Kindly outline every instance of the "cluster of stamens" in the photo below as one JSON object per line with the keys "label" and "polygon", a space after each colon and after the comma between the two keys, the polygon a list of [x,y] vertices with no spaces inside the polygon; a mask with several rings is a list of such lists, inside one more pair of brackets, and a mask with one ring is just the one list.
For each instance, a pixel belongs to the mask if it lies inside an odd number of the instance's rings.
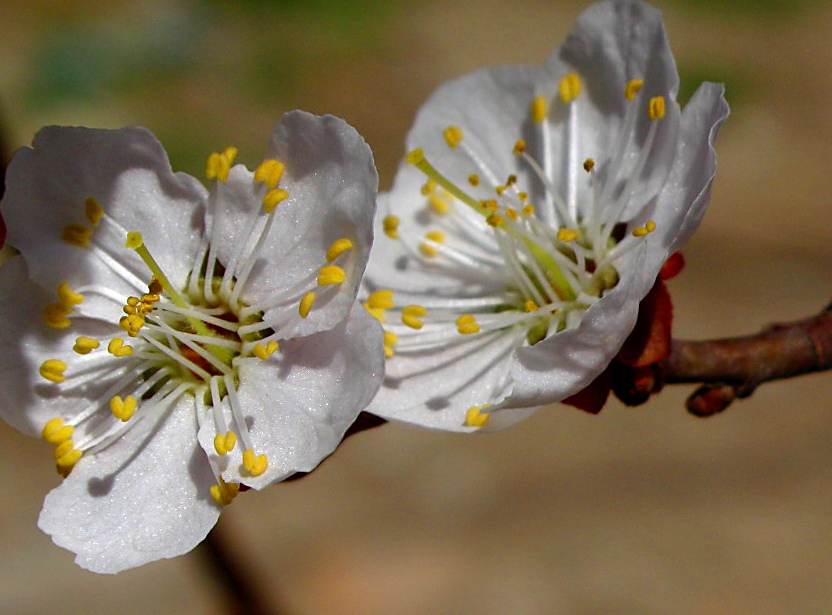
{"label": "cluster of stamens", "polygon": [[[216,467],[242,442],[241,467],[251,477],[261,476],[269,466],[266,454],[257,454],[237,394],[240,367],[251,361],[268,361],[279,351],[278,330],[291,325],[293,319],[307,318],[321,292],[336,289],[348,278],[342,262],[354,245],[349,238],[339,238],[331,244],[314,280],[259,305],[247,305],[240,296],[273,222],[276,207],[290,196],[280,185],[285,166],[279,160],[267,159],[255,169],[253,189],[261,200],[262,210],[252,212],[246,245],[255,245],[247,255],[241,250],[227,263],[218,263],[212,246],[223,238],[204,237],[188,279],[181,287],[174,286],[148,249],[140,233],[123,229],[92,197],[85,201],[86,224],[71,224],[64,228],[61,239],[74,247],[89,250],[134,287],[141,288],[141,281],[118,263],[120,255],[96,241],[95,227],[108,224],[125,237],[125,249],[135,251],[152,273],[146,293],[130,296],[123,303],[123,316],[114,318],[131,343],[115,335],[104,341],[87,335],[77,336],[72,349],[79,357],[77,369],[72,369],[58,357],[42,362],[40,375],[68,395],[83,394],[89,387],[91,374],[115,374],[112,385],[73,416],[49,420],[42,430],[43,439],[55,447],[54,455],[59,473],[66,477],[84,454],[96,454],[120,438],[150,411],[166,412],[184,395],[192,396],[199,425],[214,420]],[[84,316],[83,305],[86,294],[97,294],[113,300],[113,292],[92,284],[73,290],[65,282],[57,288],[58,300],[44,309],[44,324],[57,330],[72,327],[75,316]],[[207,158],[206,176],[219,182],[228,182],[237,149],[228,148]],[[216,482],[210,493],[219,506],[229,504],[239,492],[239,483],[225,481],[220,470],[215,470]],[[298,308],[276,319],[263,316],[269,308],[294,301]],[[228,423],[221,406],[230,407],[232,424]]]}
{"label": "cluster of stamens", "polygon": [[[581,78],[574,73],[562,77],[555,100],[538,95],[530,102],[530,117],[539,132],[540,158],[532,157],[523,139],[514,142],[513,154],[519,157],[544,189],[532,199],[529,192],[520,187],[517,174],[500,177],[466,141],[462,127],[451,125],[444,130],[443,137],[448,147],[457,151],[474,170],[465,177],[468,188],[436,169],[421,148],[413,149],[405,159],[428,178],[421,190],[429,217],[436,227],[415,238],[403,233],[400,219],[394,215],[385,216],[382,227],[387,237],[400,241],[412,258],[428,271],[435,270],[460,280],[460,296],[420,294],[403,290],[380,289],[369,296],[364,306],[386,326],[385,348],[388,359],[401,352],[417,352],[458,343],[464,338],[504,333],[517,336],[518,344],[533,344],[579,323],[585,311],[618,283],[617,261],[657,227],[651,219],[628,226],[620,218],[630,199],[634,198],[638,179],[651,151],[658,123],[665,115],[665,98],[659,95],[647,101],[646,112],[651,121],[639,157],[628,178],[617,177],[626,146],[633,136],[639,110],[646,107],[637,101],[644,82],[632,79],[624,90],[628,105],[617,147],[603,163],[610,166],[603,186],[599,180],[595,158],[576,160],[574,144],[578,138],[578,110],[575,103],[581,93]],[[553,186],[549,148],[553,147],[550,131],[552,121],[562,124],[567,171],[562,174],[566,185]],[[465,424],[476,428],[484,425],[488,417],[485,405],[469,409]],[[586,173],[591,203],[578,203],[577,165]],[[394,309],[399,319],[390,321],[385,314]],[[621,184],[620,194],[613,195],[612,182]],[[472,196],[490,190],[491,196]]]}

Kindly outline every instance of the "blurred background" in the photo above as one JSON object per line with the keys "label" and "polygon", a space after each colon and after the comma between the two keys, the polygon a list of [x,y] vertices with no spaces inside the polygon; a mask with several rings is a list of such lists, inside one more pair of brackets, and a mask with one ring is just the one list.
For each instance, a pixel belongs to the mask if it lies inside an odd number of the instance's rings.
{"label": "blurred background", "polygon": [[[225,511],[219,526],[269,599],[291,613],[735,614],[828,613],[832,602],[832,375],[823,374],[767,385],[720,416],[702,421],[686,414],[683,405],[690,388],[674,387],[637,410],[611,402],[598,417],[555,405],[508,432],[466,438],[391,424],[351,438],[318,471],[300,481],[242,495]],[[27,144],[40,125],[147,126],[163,141],[175,168],[202,177],[206,155],[233,143],[248,166],[258,163],[280,114],[295,108],[342,116],[357,128],[374,149],[383,188],[389,188],[413,114],[434,88],[447,79],[489,64],[542,63],[589,3],[542,0],[386,1],[266,0],[130,1],[2,0],[0,18],[0,122],[10,149]],[[719,170],[709,214],[686,252],[688,267],[671,285],[676,305],[676,337],[705,338],[752,333],[769,323],[811,316],[830,301],[832,267],[832,3],[806,0],[670,0],[660,3],[682,78],[684,101],[702,80],[724,81],[733,112],[718,138]],[[43,496],[58,483],[48,446],[0,424],[0,433],[0,613],[222,613],[221,593],[198,552],[106,578],[84,571],[35,527]]]}

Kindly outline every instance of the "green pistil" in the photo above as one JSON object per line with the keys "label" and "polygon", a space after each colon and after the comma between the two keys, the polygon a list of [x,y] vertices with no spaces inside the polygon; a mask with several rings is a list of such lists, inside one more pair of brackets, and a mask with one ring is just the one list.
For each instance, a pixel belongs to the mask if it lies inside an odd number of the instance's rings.
{"label": "green pistil", "polygon": [[421,148],[416,148],[409,153],[406,157],[406,162],[414,166],[424,173],[428,178],[433,180],[448,192],[486,218],[492,213],[487,207],[466,193],[450,180],[439,172],[426,158],[424,152]]}
{"label": "green pistil", "polygon": [[[174,304],[183,309],[191,309],[190,305],[172,285],[164,272],[144,244],[141,232],[128,232],[125,246],[136,251],[139,256],[150,270],[153,276],[162,286],[165,292]],[[209,344],[205,344],[205,349],[225,364],[230,366],[232,360],[239,354],[230,349]],[[205,323],[198,319],[190,316],[186,316],[187,321],[194,333],[208,337],[217,337],[215,332],[210,329]]]}

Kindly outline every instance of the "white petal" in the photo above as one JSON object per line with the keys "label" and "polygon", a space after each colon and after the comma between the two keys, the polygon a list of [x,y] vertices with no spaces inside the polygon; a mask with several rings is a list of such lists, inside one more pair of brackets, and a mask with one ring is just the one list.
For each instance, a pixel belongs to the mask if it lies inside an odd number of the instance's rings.
{"label": "white petal", "polygon": [[211,498],[209,489],[214,479],[208,461],[197,444],[193,399],[185,395],[155,427],[151,416],[145,419],[146,425],[137,425],[122,438],[97,456],[82,458],[65,481],[47,496],[38,526],[52,537],[55,543],[76,553],[76,564],[96,572],[113,573],[159,559],[173,557],[188,552],[203,540],[218,518],[219,508]]}
{"label": "white petal", "polygon": [[[381,327],[362,307],[355,305],[346,320],[330,330],[304,337],[281,342],[280,355],[262,363],[249,364],[241,368],[238,395],[254,444],[254,453],[268,455],[267,471],[259,477],[251,477],[241,466],[241,443],[225,458],[219,458],[213,448],[213,438],[216,432],[212,419],[205,421],[199,435],[203,447],[223,474],[225,481],[241,482],[258,489],[295,473],[311,471],[337,447],[347,429],[376,393],[383,374],[383,348]],[[226,409],[226,420],[232,419]]]}
{"label": "white petal", "polygon": [[[311,288],[321,295],[308,317],[300,321],[294,331],[280,332],[286,336],[299,336],[330,328],[345,318],[351,309],[370,250],[377,183],[377,177],[370,149],[360,135],[343,120],[330,116],[320,117],[301,112],[292,112],[284,116],[272,136],[267,157],[281,160],[286,166],[280,185],[290,196],[276,207],[274,225],[261,251],[262,258],[254,268],[241,296],[250,305],[265,301],[301,280],[312,277]],[[332,242],[341,238],[349,238],[355,246],[333,264],[344,267],[348,279],[338,287],[324,290],[315,285],[316,271],[327,264],[325,255]],[[219,245],[221,260],[226,260],[233,247],[230,241],[227,246]]]}
{"label": "white petal", "polygon": [[[58,127],[42,129],[35,137],[32,148],[22,148],[15,155],[8,168],[6,193],[2,204],[4,217],[8,226],[8,242],[18,248],[29,261],[32,277],[46,288],[53,288],[66,281],[72,286],[95,283],[125,294],[135,292],[135,288],[91,254],[91,250],[70,245],[60,238],[68,224],[89,224],[85,216],[85,200],[92,196],[125,231],[142,231],[146,243],[173,282],[184,282],[202,228],[201,207],[205,197],[205,189],[189,176],[172,173],[165,151],[151,133],[141,128],[110,130]],[[103,222],[94,230],[93,241],[141,280],[149,280],[150,272],[135,253],[124,246],[125,235],[116,228]]]}

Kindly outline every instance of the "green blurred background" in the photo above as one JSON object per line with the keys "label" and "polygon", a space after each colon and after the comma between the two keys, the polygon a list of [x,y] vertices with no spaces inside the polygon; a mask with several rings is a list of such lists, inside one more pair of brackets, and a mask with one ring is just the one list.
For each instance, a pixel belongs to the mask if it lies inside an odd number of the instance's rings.
{"label": "green blurred background", "polygon": [[[352,438],[310,478],[240,497],[225,512],[219,525],[260,579],[263,591],[292,613],[422,613],[707,614],[828,613],[832,600],[832,427],[828,374],[766,386],[719,417],[701,421],[684,414],[684,388],[671,389],[636,411],[611,403],[597,418],[555,405],[512,430],[483,437],[462,437],[391,425]],[[24,146],[45,123],[113,127],[134,124],[148,126],[167,148],[175,169],[202,176],[206,154],[233,143],[249,166],[261,160],[269,134],[282,113],[295,108],[343,116],[363,134],[375,152],[382,188],[389,188],[413,114],[433,89],[445,80],[486,65],[543,62],[589,3],[524,0],[346,2],[240,0],[228,1],[0,1],[0,118],[10,147]],[[701,80],[725,81],[733,112],[718,139],[720,168],[710,211],[687,251],[688,269],[672,283],[678,336],[703,338],[754,332],[766,324],[811,315],[829,301],[832,231],[832,4],[824,1],[661,1],[687,98]],[[221,613],[220,593],[196,553],[106,578],[83,571],[34,526],[43,496],[58,482],[48,447],[2,425],[0,527],[0,613]]]}

